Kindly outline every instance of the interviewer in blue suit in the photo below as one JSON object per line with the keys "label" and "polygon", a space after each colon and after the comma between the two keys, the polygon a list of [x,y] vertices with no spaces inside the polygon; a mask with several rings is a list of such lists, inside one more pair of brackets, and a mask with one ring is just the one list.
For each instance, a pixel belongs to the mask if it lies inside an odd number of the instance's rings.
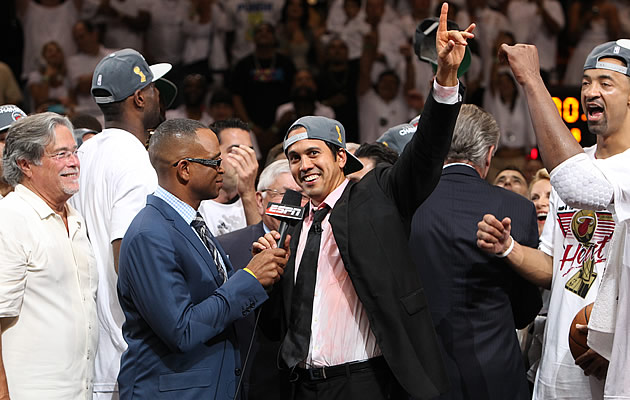
{"label": "interviewer in blue suit", "polygon": [[219,144],[215,134],[199,122],[190,120],[169,120],[160,125],[152,137],[149,148],[150,160],[158,175],[159,186],[154,194],[148,196],[146,207],[136,216],[123,239],[121,248],[118,287],[119,299],[126,318],[122,331],[129,348],[122,355],[119,379],[120,399],[227,399],[235,398],[242,367],[237,346],[237,338],[233,322],[246,316],[267,299],[264,288],[279,280],[286,262],[286,252],[281,249],[270,249],[252,258],[246,269],[234,272],[222,249],[208,231],[200,230],[196,212],[201,200],[216,198],[222,181]]}

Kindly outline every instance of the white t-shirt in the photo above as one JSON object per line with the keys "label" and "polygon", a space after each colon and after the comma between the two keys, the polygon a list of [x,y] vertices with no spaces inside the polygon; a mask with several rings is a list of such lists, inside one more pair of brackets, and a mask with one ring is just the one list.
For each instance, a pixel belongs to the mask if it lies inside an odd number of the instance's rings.
{"label": "white t-shirt", "polygon": [[147,55],[151,55],[155,62],[166,62],[175,65],[180,63],[182,55],[182,29],[188,8],[188,2],[184,2],[177,0],[155,0],[150,4],[151,21],[146,33],[146,49]]}
{"label": "white t-shirt", "polygon": [[148,154],[141,142],[129,132],[119,129],[107,128],[79,148],[79,158],[81,163],[80,190],[70,201],[85,218],[89,237],[94,249],[99,275],[97,304],[99,321],[99,346],[96,358],[94,388],[94,392],[110,392],[116,390],[116,383],[120,365],[120,356],[127,346],[123,338],[121,329],[124,318],[117,296],[117,276],[114,265],[112,241],[123,237],[132,220],[145,205],[147,195],[154,192],[157,187],[157,175],[150,163]]}
{"label": "white t-shirt", "polygon": [[148,0],[110,0],[109,3],[112,8],[115,9],[120,16],[114,18],[110,17],[106,17],[106,29],[103,42],[106,47],[115,49],[124,48],[131,48],[143,53],[143,45],[144,33],[130,29],[122,20],[121,16],[126,16],[134,18],[137,17],[140,11],[145,11],[150,12],[152,3]]}
{"label": "white t-shirt", "polygon": [[[50,41],[56,41],[61,47],[66,58],[76,52],[76,46],[72,36],[72,28],[78,19],[78,13],[73,0],[66,0],[62,3],[53,7],[49,7],[43,6],[32,0],[27,0],[28,6],[25,14],[22,20],[24,36],[23,70],[22,74],[25,79],[29,73],[37,69],[42,62],[41,52],[44,44]],[[5,38],[6,41],[11,38]]]}
{"label": "white t-shirt", "polygon": [[[535,45],[538,50],[540,64],[540,68],[545,71],[552,71],[556,66],[557,44],[557,34],[553,34],[547,29],[542,16],[538,11],[538,5],[534,2],[527,0],[511,1],[506,12],[517,43],[526,43]],[[560,29],[564,28],[565,22],[564,12],[559,1],[553,0],[543,0],[543,7],[556,23]]]}
{"label": "white t-shirt", "polygon": [[[628,237],[630,218],[630,181],[628,171],[628,166],[630,162],[630,149],[618,155],[602,160],[596,160],[595,165],[612,185],[614,189],[614,202],[612,206],[617,224],[603,281],[600,289],[600,296],[594,306],[589,323],[588,345],[610,360],[603,399],[609,400],[630,399],[630,342],[628,336],[628,329],[630,322],[630,258],[630,241]],[[597,331],[606,332],[607,324],[614,326],[612,334],[597,335]],[[611,339],[612,343],[605,343]]]}
{"label": "white t-shirt", "polygon": [[410,118],[411,111],[402,96],[398,96],[388,103],[384,102],[376,93],[373,89],[369,89],[369,91],[359,99],[359,137],[361,143],[373,143],[390,127],[407,122]]}
{"label": "white t-shirt", "polygon": [[[540,249],[545,253],[553,257],[553,274],[548,314],[541,359],[535,383],[533,399],[601,399],[603,395],[603,383],[595,378],[585,376],[583,370],[575,364],[569,349],[568,339],[570,324],[579,310],[594,301],[597,296],[606,261],[611,248],[611,241],[615,225],[612,214],[607,211],[597,211],[577,210],[566,205],[558,196],[555,190],[552,190],[547,218],[541,238]],[[594,158],[596,146],[584,149],[590,157]],[[606,159],[609,162],[621,159],[620,154]]]}
{"label": "white t-shirt", "polygon": [[[97,55],[91,55],[84,53],[78,53],[68,58],[67,67],[68,65],[68,74],[72,87],[77,87],[80,77],[84,75],[92,75],[98,63],[106,56],[113,52],[114,50],[100,46]],[[91,95],[92,94],[77,93],[77,105],[75,108],[76,113],[87,114],[103,120],[102,112]]]}
{"label": "white t-shirt", "polygon": [[[315,109],[313,115],[318,116],[323,116],[331,119],[335,119],[335,114],[333,109],[317,101],[315,103]],[[294,107],[293,102],[289,102],[279,106],[276,110],[275,118],[277,122],[286,112],[294,112]]]}
{"label": "white t-shirt", "polygon": [[218,236],[240,229],[245,228],[247,224],[242,200],[240,198],[236,201],[229,204],[225,204],[219,203],[213,200],[205,200],[201,202],[198,210],[204,219],[207,225],[214,236]]}

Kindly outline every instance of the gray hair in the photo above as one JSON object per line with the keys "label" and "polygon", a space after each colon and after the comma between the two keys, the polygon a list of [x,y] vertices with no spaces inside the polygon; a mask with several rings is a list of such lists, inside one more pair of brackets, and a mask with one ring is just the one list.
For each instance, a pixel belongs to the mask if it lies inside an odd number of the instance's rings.
{"label": "gray hair", "polygon": [[499,140],[500,131],[497,123],[491,114],[472,104],[464,104],[461,108],[454,131],[450,149],[447,155],[447,160],[455,160],[468,161],[479,167],[483,168],[485,164],[485,159],[491,146],[495,146],[495,151]]}
{"label": "gray hair", "polygon": [[7,183],[14,186],[22,182],[24,176],[23,172],[18,163],[19,161],[24,160],[37,165],[41,165],[41,161],[46,147],[55,140],[55,129],[59,126],[65,126],[73,133],[73,126],[68,118],[52,112],[47,112],[36,114],[22,118],[15,122],[9,129],[2,158],[3,168],[3,176]]}
{"label": "gray hair", "polygon": [[268,189],[274,182],[277,176],[283,173],[287,173],[291,174],[289,163],[287,159],[281,159],[283,160],[278,160],[268,165],[261,173],[257,187],[257,191],[262,191]]}

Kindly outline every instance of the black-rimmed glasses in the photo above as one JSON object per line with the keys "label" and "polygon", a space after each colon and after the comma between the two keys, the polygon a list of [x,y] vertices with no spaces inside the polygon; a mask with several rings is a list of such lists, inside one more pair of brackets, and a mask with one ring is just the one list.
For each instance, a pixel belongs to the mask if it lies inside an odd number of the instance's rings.
{"label": "black-rimmed glasses", "polygon": [[209,167],[219,168],[221,164],[222,160],[221,158],[215,159],[211,159],[191,158],[184,158],[175,162],[172,166],[175,167],[178,165],[180,161],[184,160],[195,163],[201,164],[205,166],[211,166]]}

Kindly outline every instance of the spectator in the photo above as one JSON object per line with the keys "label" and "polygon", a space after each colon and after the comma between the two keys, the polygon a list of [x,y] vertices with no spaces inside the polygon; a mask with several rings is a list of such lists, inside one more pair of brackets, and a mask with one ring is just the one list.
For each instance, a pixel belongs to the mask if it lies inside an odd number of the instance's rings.
{"label": "spectator", "polygon": [[10,127],[3,154],[4,176],[8,183],[15,187],[15,191],[0,201],[0,266],[2,287],[0,294],[1,349],[0,397],[16,399],[41,398],[60,400],[91,398],[94,378],[94,356],[98,343],[96,296],[98,276],[94,254],[87,235],[87,226],[77,211],[66,202],[79,188],[79,163],[70,120],[53,113],[43,113],[22,118]]}
{"label": "spectator", "polygon": [[290,126],[293,121],[303,116],[312,115],[324,116],[330,118],[335,118],[335,113],[331,108],[317,101],[317,87],[315,80],[311,71],[307,69],[301,69],[296,72],[291,91],[291,102],[286,103],[279,106],[276,111],[275,126],[278,131],[283,132]]}
{"label": "spectator", "polygon": [[65,112],[72,112],[73,102],[71,99],[71,87],[70,78],[67,71],[65,57],[61,48],[56,42],[52,41],[44,44],[41,53],[44,63],[39,69],[30,73],[27,84],[34,105],[33,109],[37,112],[45,111],[49,105],[61,105]]}
{"label": "spectator", "polygon": [[24,45],[22,78],[27,78],[31,72],[38,70],[40,63],[39,55],[44,44],[50,41],[54,41],[58,43],[66,57],[73,55],[77,50],[72,39],[72,33],[71,28],[78,19],[78,14],[82,7],[84,0],[19,0],[16,2],[18,16],[21,20],[24,32]]}
{"label": "spectator", "polygon": [[336,117],[346,128],[349,141],[354,142],[359,140],[358,131],[358,100],[359,60],[349,61],[347,45],[340,37],[333,36],[325,47],[324,62],[317,80],[318,96],[323,104],[332,108]]}
{"label": "spectator", "polygon": [[519,194],[525,197],[527,197],[528,188],[526,179],[525,179],[524,175],[518,167],[512,166],[506,166],[498,172],[494,180],[494,185],[504,188],[508,190]]}
{"label": "spectator", "polygon": [[557,73],[556,64],[558,41],[558,35],[565,27],[565,15],[560,1],[554,0],[513,0],[508,2],[507,15],[511,28],[518,43],[527,43],[535,45],[539,50],[541,71],[543,78],[547,83],[552,76],[557,82]]}
{"label": "spectator", "polygon": [[103,42],[106,47],[112,49],[131,48],[143,52],[144,34],[151,22],[150,5],[148,0],[91,0],[99,2],[94,19],[96,23],[104,25],[104,33]]}
{"label": "spectator", "polygon": [[23,96],[17,81],[11,70],[7,64],[0,62],[0,104],[19,104],[23,101]]}
{"label": "spectator", "polygon": [[235,65],[238,61],[247,56],[255,50],[255,40],[257,27],[263,23],[267,23],[275,27],[281,18],[282,9],[286,0],[219,0],[219,4],[223,10],[225,16],[222,20],[223,24],[221,28],[228,34],[224,43],[228,56],[231,61],[230,65]]}
{"label": "spectator", "polygon": [[278,106],[290,100],[290,91],[295,73],[295,68],[290,59],[277,52],[276,45],[275,31],[272,25],[267,23],[262,23],[256,27],[254,34],[255,48],[254,52],[238,62],[234,69],[231,79],[231,89],[234,95],[234,105],[238,117],[244,121],[251,124],[263,154],[279,141],[278,133],[270,130],[274,120],[276,110]]}
{"label": "spectator", "polygon": [[233,103],[233,97],[231,93],[227,89],[223,88],[217,88],[213,93],[210,99],[210,104],[209,113],[211,118],[215,121],[221,121],[235,117],[235,111]]}
{"label": "spectator", "polygon": [[287,0],[283,8],[281,21],[277,28],[277,32],[279,52],[290,58],[293,62],[297,69],[306,69],[315,64],[321,51],[320,48],[320,39],[323,29],[311,29],[309,22],[309,5],[307,0]]}
{"label": "spectator", "polygon": [[568,10],[568,22],[567,26],[568,36],[573,42],[574,48],[568,61],[562,84],[569,86],[579,86],[583,73],[583,66],[587,56],[594,47],[602,43],[618,39],[621,31],[617,7],[610,0],[592,0],[588,1],[573,1]]}
{"label": "spectator", "polygon": [[93,98],[90,91],[92,82],[92,76],[95,68],[101,59],[113,52],[113,50],[103,47],[100,42],[98,29],[89,21],[82,20],[76,23],[71,30],[78,49],[77,54],[73,55],[68,58],[68,72],[76,102],[75,112],[82,114],[87,114],[99,119],[99,123],[103,124],[103,115]]}
{"label": "spectator", "polygon": [[[327,23],[327,30],[345,43],[347,54],[347,58],[354,61],[359,59],[361,55],[363,46],[363,39],[364,35],[368,34],[370,30],[370,26],[365,22],[365,12],[361,10],[362,0],[339,0],[344,5],[338,13],[329,12]],[[338,16],[342,16],[341,20]]]}
{"label": "spectator", "polygon": [[551,190],[550,176],[544,167],[538,171],[529,185],[529,199],[533,202],[536,209],[537,215],[539,235],[541,237],[543,230],[549,211],[549,205]]}
{"label": "spectator", "polygon": [[203,76],[207,79],[210,79],[210,74],[208,60],[211,49],[211,40],[213,11],[215,8],[212,1],[198,0],[190,0],[190,10],[188,14],[188,18],[184,21],[182,28],[183,33],[184,45],[182,53],[183,75],[199,74]]}
{"label": "spectator", "polygon": [[207,126],[211,124],[213,120],[205,106],[205,101],[208,89],[207,80],[203,75],[197,74],[191,74],[184,77],[183,90],[184,104],[175,109],[166,111],[166,119],[184,118],[196,120]]}
{"label": "spectator", "polygon": [[260,222],[260,217],[256,206],[255,183],[258,171],[258,164],[255,151],[251,140],[249,128],[243,121],[235,119],[214,122],[210,127],[218,137],[223,160],[222,167],[224,171],[222,179],[223,183],[216,198],[202,201],[198,211],[203,217],[211,232],[216,236],[228,233]]}

